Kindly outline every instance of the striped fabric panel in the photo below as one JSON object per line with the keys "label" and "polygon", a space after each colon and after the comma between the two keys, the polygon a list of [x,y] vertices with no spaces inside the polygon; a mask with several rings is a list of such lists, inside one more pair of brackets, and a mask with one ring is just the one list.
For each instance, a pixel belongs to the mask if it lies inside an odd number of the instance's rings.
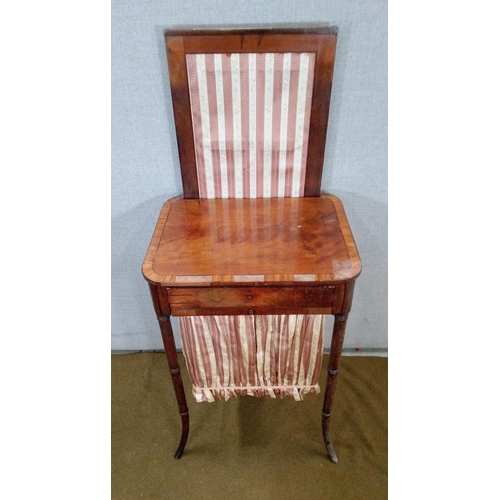
{"label": "striped fabric panel", "polygon": [[186,55],[200,198],[233,198],[300,197],[304,192],[305,174],[315,59],[315,53],[274,53],[262,54],[190,54]]}
{"label": "striped fabric panel", "polygon": [[263,315],[261,316],[224,316],[180,317],[182,344],[189,374],[193,383],[193,394],[197,402],[227,399],[240,395],[267,396],[271,397],[291,395],[299,402],[306,393],[319,393],[318,382],[322,359],[322,350],[325,324],[324,315]]}
{"label": "striped fabric panel", "polygon": [[[301,197],[304,193],[305,175],[315,59],[315,53],[285,53],[255,54],[190,54],[186,55],[200,198],[234,198]],[[290,395],[301,401],[304,394],[319,392],[318,378],[321,369],[325,315],[256,316],[206,316],[180,317],[181,337],[188,370],[193,384],[193,394],[197,401],[211,401],[245,395],[272,397]]]}

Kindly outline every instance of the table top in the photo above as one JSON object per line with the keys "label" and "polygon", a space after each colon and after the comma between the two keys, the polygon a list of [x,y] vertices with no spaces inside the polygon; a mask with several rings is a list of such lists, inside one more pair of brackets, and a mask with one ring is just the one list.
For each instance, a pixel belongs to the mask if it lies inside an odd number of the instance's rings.
{"label": "table top", "polygon": [[165,202],[143,264],[143,274],[150,283],[171,287],[200,286],[215,286],[324,285],[351,281],[361,273],[361,263],[356,247],[342,204],[338,198],[328,193],[317,197],[250,199],[185,199],[177,197]]}

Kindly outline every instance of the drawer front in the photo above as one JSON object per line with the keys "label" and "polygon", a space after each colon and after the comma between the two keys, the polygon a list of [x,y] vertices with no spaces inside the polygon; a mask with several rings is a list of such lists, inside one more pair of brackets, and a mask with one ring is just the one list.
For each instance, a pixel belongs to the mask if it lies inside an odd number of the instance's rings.
{"label": "drawer front", "polygon": [[213,287],[205,288],[174,288],[168,289],[168,297],[173,316],[198,315],[255,314],[327,314],[332,312],[332,308],[334,287],[242,287],[235,288]]}

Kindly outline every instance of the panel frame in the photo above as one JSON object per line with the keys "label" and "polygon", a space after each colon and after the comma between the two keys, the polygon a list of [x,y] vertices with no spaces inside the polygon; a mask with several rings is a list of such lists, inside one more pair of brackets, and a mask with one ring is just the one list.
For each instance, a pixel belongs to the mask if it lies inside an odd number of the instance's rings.
{"label": "panel frame", "polygon": [[321,185],[333,75],[338,27],[332,26],[319,26],[303,28],[242,28],[220,29],[171,29],[164,32],[179,156],[184,198],[191,199],[199,199],[199,190],[186,58],[186,54],[237,53],[254,53],[311,52],[315,53],[315,64],[305,181],[304,196],[319,196],[321,192]]}

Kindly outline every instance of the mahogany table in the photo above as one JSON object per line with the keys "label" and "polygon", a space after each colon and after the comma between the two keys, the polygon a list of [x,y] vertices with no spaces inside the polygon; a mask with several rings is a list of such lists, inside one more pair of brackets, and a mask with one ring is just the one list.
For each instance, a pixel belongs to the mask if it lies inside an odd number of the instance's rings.
{"label": "mahogany table", "polygon": [[335,314],[322,416],[322,432],[328,455],[333,462],[338,462],[332,443],[329,427],[337,376],[347,319],[351,306],[355,281],[361,271],[361,261],[340,199],[327,193],[316,197],[243,199],[187,199],[176,197],[166,202],[160,214],[143,266],[143,273],[149,285],[163,340],[182,422],[182,436],[174,458],[181,458],[187,440],[189,429],[189,415],[170,318],[171,316],[281,314]]}

